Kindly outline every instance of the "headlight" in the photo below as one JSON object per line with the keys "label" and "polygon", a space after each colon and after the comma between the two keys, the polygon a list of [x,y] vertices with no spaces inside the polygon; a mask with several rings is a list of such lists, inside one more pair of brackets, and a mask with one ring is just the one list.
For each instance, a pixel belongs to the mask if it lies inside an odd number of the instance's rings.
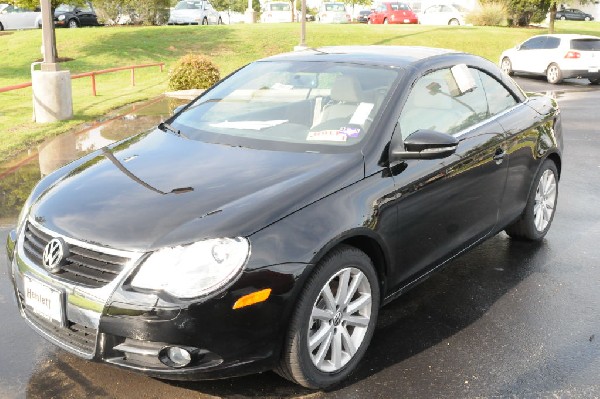
{"label": "headlight", "polygon": [[63,21],[65,19],[65,15],[63,14],[62,14],[58,16],[58,20],[61,21]]}
{"label": "headlight", "polygon": [[202,241],[189,245],[161,249],[151,254],[141,266],[131,282],[132,286],[136,288],[163,291],[181,299],[188,299],[202,296],[218,290],[233,280],[241,271],[248,257],[250,250],[249,242],[244,238],[239,237],[234,239],[230,238],[213,239]]}

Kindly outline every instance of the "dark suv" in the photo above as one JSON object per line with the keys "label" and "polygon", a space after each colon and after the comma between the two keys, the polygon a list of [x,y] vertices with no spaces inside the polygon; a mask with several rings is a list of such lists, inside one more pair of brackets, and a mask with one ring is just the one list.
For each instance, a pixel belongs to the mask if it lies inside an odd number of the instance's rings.
{"label": "dark suv", "polygon": [[556,12],[556,19],[565,20],[577,20],[590,21],[594,20],[593,16],[578,9],[562,9]]}
{"label": "dark suv", "polygon": [[62,4],[57,7],[54,13],[55,26],[60,27],[77,28],[83,26],[97,26],[99,25],[96,13],[91,3],[87,2],[82,5],[72,5]]}

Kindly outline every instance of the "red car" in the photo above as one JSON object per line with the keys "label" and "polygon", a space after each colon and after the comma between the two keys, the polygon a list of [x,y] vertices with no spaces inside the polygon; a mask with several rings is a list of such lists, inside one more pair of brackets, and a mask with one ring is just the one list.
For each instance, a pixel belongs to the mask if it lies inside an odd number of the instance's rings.
{"label": "red car", "polygon": [[370,24],[418,24],[418,17],[407,4],[398,2],[385,2],[380,5],[370,14],[368,22]]}

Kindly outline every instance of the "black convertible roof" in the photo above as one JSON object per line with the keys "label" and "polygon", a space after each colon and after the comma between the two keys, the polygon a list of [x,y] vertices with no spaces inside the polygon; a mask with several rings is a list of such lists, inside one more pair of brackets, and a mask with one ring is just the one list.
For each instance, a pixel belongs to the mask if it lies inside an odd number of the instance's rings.
{"label": "black convertible roof", "polygon": [[425,59],[446,54],[459,53],[453,50],[427,47],[405,46],[331,46],[304,50],[281,54],[264,59],[263,61],[282,60],[305,61],[321,61],[344,62],[363,64],[394,66],[402,67]]}

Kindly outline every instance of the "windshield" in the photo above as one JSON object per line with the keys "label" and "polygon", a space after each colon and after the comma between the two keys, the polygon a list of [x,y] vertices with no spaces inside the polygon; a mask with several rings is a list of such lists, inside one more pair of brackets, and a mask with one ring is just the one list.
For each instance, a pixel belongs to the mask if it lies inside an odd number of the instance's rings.
{"label": "windshield", "polygon": [[405,4],[401,3],[391,3],[390,6],[392,9],[397,11],[400,10],[410,10],[409,6]]}
{"label": "windshield", "polygon": [[338,152],[359,143],[371,134],[371,126],[400,71],[382,67],[361,66],[354,64],[319,62],[299,62],[267,61],[250,64],[192,103],[190,107],[169,123],[184,136],[195,140],[254,148],[285,149],[295,151]]}
{"label": "windshield", "polygon": [[271,4],[270,5],[270,10],[273,11],[291,11],[290,4],[288,3],[273,3]]}
{"label": "windshield", "polygon": [[571,49],[577,50],[588,51],[600,51],[600,39],[577,39],[571,41]]}
{"label": "windshield", "polygon": [[325,4],[325,9],[326,11],[330,11],[345,12],[345,5],[342,3],[334,3],[330,4]]}
{"label": "windshield", "polygon": [[176,10],[193,9],[200,9],[201,7],[201,3],[199,2],[179,1],[175,7]]}
{"label": "windshield", "polygon": [[56,8],[55,12],[72,12],[75,8],[76,7],[72,5],[62,4]]}

